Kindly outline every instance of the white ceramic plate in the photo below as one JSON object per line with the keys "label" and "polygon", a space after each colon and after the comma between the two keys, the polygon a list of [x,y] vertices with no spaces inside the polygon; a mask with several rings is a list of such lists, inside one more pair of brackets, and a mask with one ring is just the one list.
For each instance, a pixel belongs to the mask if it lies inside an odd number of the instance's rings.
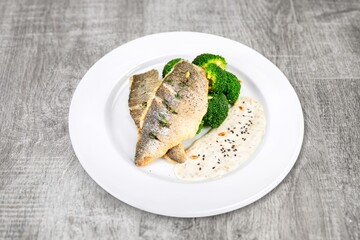
{"label": "white ceramic plate", "polygon": [[[167,216],[184,217],[201,217],[219,214],[243,207],[259,199],[278,185],[288,173],[296,161],[302,144],[304,123],[301,106],[296,93],[283,73],[273,64],[260,54],[250,48],[232,40],[208,34],[188,32],[172,32],[151,35],[129,42],[111,51],[90,68],[81,81],[75,92],[71,103],[69,117],[69,128],[72,145],[79,160],[86,171],[100,186],[115,197],[128,204],[146,211]],[[173,172],[173,166],[166,161],[158,160],[146,167],[136,167],[133,162],[136,140],[136,128],[130,116],[127,103],[129,91],[128,79],[131,75],[155,68],[161,72],[164,65],[168,60],[178,57],[191,60],[197,55],[206,52],[215,53],[225,57],[228,63],[228,69],[243,80],[241,95],[251,97],[261,102],[266,110],[267,126],[263,142],[251,159],[239,168],[219,179],[199,182],[186,182],[176,179]],[[190,140],[184,144],[189,145]]]}

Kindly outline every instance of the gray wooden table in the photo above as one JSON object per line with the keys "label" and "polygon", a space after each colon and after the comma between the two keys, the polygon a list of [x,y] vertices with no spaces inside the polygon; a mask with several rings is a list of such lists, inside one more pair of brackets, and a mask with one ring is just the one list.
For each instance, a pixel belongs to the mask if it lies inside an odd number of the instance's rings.
{"label": "gray wooden table", "polygon": [[[206,239],[360,239],[360,36],[360,0],[355,0],[304,0],[196,1],[192,0],[174,1],[69,0],[1,0],[0,5],[0,239]],[[159,216],[138,210],[112,197],[97,185],[85,172],[76,158],[69,139],[67,119],[70,101],[77,84],[92,64],[109,51],[125,42],[148,34],[176,30],[196,31],[215,34],[230,38],[254,48],[275,63],[287,76],[300,98],[305,116],[305,136],[302,151],[294,168],[281,184],[262,199],[240,210],[208,218],[181,219]]]}

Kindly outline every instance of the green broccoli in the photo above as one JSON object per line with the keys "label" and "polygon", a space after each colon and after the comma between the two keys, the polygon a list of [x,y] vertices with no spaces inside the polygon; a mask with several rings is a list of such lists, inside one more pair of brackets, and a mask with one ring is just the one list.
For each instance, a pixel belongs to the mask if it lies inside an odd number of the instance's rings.
{"label": "green broccoli", "polygon": [[203,53],[203,54],[198,55],[193,61],[192,63],[201,67],[205,69],[208,65],[212,63],[215,64],[222,69],[225,70],[227,64],[224,58],[221,56],[207,53]]}
{"label": "green broccoli", "polygon": [[215,128],[219,127],[226,118],[228,115],[229,106],[226,97],[223,93],[219,93],[217,94],[211,94],[209,95],[208,106],[207,112],[203,118],[204,122],[205,125],[209,125],[210,127]]}
{"label": "green broccoli", "polygon": [[164,67],[162,74],[163,79],[172,69],[175,64],[182,60],[181,58],[175,58],[177,59],[173,59],[168,62]]}
{"label": "green broccoli", "polygon": [[202,120],[200,124],[196,133],[197,134],[199,134],[203,128],[204,124],[204,120]]}
{"label": "green broccoli", "polygon": [[224,93],[227,89],[227,80],[225,71],[223,70],[215,64],[212,63],[208,65],[207,66],[205,69],[206,76],[209,81],[209,92],[212,93]]}
{"label": "green broccoli", "polygon": [[225,72],[227,79],[227,88],[225,92],[226,98],[227,96],[228,101],[231,105],[235,105],[234,104],[238,98],[240,93],[241,86],[240,82],[235,75],[229,72],[225,71]]}

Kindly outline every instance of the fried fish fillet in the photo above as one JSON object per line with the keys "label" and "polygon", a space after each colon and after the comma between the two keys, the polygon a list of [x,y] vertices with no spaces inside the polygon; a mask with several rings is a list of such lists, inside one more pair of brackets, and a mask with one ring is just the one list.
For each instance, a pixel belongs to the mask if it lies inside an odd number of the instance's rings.
{"label": "fried fish fillet", "polygon": [[143,121],[148,109],[149,108],[157,90],[161,83],[158,78],[158,70],[150,70],[150,71],[130,77],[130,93],[128,103],[130,111],[130,114],[134,121],[139,131],[142,127]]}
{"label": "fried fish fillet", "polygon": [[[130,79],[130,93],[128,103],[130,111],[130,114],[134,121],[137,127],[138,131],[142,128],[144,118],[151,103],[155,96],[156,91],[161,83],[158,78],[158,70],[150,70],[150,71],[132,76]],[[174,161],[179,163],[183,163],[186,159],[186,154],[183,145],[179,144],[170,149],[164,157],[168,160]]]}
{"label": "fried fish fillet", "polygon": [[184,140],[194,137],[198,129],[200,123],[207,110],[207,105],[208,81],[203,74],[202,69],[186,61],[181,61],[175,65],[172,71],[166,76],[157,90],[154,98],[150,105],[143,122],[142,128],[140,129],[139,136],[136,148],[135,160],[135,164],[139,166],[143,166],[164,155],[168,150],[182,142]]}

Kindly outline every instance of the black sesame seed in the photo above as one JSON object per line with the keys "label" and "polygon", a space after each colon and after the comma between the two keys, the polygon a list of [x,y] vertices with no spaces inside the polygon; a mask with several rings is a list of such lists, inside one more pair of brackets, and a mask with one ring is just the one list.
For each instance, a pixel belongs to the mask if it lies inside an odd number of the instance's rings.
{"label": "black sesame seed", "polygon": [[199,168],[199,170],[200,172],[202,168]]}
{"label": "black sesame seed", "polygon": [[212,167],[212,169],[215,169],[215,167]]}

